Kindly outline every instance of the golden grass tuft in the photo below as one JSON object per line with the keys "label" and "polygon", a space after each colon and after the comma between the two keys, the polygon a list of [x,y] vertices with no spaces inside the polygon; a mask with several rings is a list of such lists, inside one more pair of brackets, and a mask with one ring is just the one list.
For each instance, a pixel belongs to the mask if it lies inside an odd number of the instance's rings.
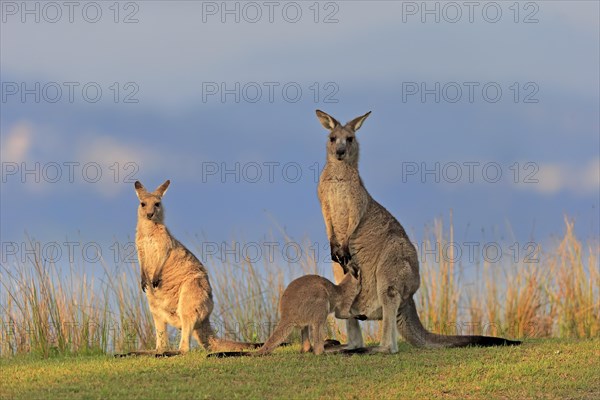
{"label": "golden grass tuft", "polygon": [[[511,257],[503,257],[500,263],[478,262],[469,282],[464,270],[467,266],[455,263],[453,226],[451,219],[447,232],[441,221],[435,221],[431,232],[422,243],[426,250],[436,249],[433,253],[420,251],[422,287],[415,295],[423,325],[434,331],[445,333],[501,335],[517,338],[538,337],[590,338],[600,336],[600,274],[598,266],[599,243],[583,244],[574,234],[574,222],[565,218],[565,232],[558,242],[543,249],[538,245],[531,248],[527,258],[515,260]],[[0,312],[0,356],[33,353],[47,358],[55,354],[114,352],[153,348],[154,343],[154,328],[145,297],[139,286],[137,263],[118,263],[111,267],[102,260],[102,276],[86,272],[86,264],[73,259],[64,268],[43,260],[37,250],[25,263],[17,259],[9,265],[0,265]],[[213,257],[206,260],[216,305],[211,321],[221,336],[239,340],[264,341],[279,320],[278,309],[279,299],[287,284],[296,277],[310,273],[332,276],[320,269],[329,267],[314,249],[309,239],[298,245],[302,255],[299,260],[284,262],[280,259],[242,260],[234,262]],[[378,341],[379,323],[363,324],[366,341]],[[343,324],[331,318],[329,335],[345,341]],[[294,243],[291,238],[284,235],[284,243]],[[36,249],[36,241],[29,240],[31,248]]]}

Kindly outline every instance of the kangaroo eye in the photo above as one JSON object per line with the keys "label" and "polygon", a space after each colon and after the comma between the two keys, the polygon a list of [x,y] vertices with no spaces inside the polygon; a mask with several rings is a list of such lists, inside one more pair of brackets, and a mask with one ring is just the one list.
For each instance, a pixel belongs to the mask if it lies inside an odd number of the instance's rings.
{"label": "kangaroo eye", "polygon": [[330,142],[332,142],[332,143],[336,141],[336,138],[334,137],[330,137]]}
{"label": "kangaroo eye", "polygon": [[161,203],[160,202],[156,202],[155,205],[155,207],[160,207],[161,205]]}
{"label": "kangaroo eye", "polygon": [[145,207],[146,205],[145,201],[144,203],[143,201],[141,204],[141,207]]}
{"label": "kangaroo eye", "polygon": [[348,137],[347,140],[348,143],[352,143],[352,142],[354,138],[352,137]]}

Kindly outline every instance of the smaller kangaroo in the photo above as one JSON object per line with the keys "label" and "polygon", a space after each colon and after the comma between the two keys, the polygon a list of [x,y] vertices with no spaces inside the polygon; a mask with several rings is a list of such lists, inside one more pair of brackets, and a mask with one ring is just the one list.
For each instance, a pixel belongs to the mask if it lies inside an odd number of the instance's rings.
{"label": "smaller kangaroo", "polygon": [[324,352],[325,343],[322,334],[329,314],[334,313],[337,319],[353,318],[350,309],[361,288],[359,270],[355,268],[349,268],[350,272],[345,275],[340,284],[336,285],[327,279],[317,275],[306,275],[292,281],[285,290],[281,298],[279,307],[281,318],[275,330],[262,347],[257,352],[229,352],[213,353],[207,356],[212,357],[251,356],[263,356],[269,354],[286,340],[294,328],[301,327],[302,353],[311,351],[317,356]]}
{"label": "smaller kangaroo", "polygon": [[[155,325],[156,333],[156,352],[138,351],[126,355],[142,354],[175,355],[188,352],[190,347],[190,338],[193,333],[198,342],[207,350],[239,350],[257,347],[261,344],[242,343],[216,338],[215,333],[210,323],[209,318],[214,306],[211,287],[205,267],[187,248],[171,235],[164,223],[164,208],[161,201],[170,183],[168,179],[153,192],[148,192],[139,181],[135,181],[135,190],[140,202],[137,211],[136,245],[141,273],[141,288],[146,294]],[[168,346],[167,323],[181,330],[181,338],[178,351],[174,352],[167,351]]]}

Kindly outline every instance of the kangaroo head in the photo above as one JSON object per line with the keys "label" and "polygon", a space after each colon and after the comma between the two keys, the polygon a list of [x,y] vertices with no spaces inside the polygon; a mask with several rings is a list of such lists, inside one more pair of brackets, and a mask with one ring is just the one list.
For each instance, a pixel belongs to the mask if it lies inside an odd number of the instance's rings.
{"label": "kangaroo head", "polygon": [[330,132],[327,147],[327,157],[328,161],[337,162],[345,162],[352,165],[358,165],[359,149],[359,145],[356,139],[355,134],[362,125],[365,119],[370,115],[370,111],[365,114],[350,121],[343,126],[334,118],[322,111],[316,110],[317,117],[323,126]]}
{"label": "kangaroo head", "polygon": [[138,220],[147,220],[158,223],[163,223],[164,219],[164,209],[162,205],[161,200],[171,181],[167,180],[153,192],[148,192],[142,184],[138,181],[135,182],[135,190],[140,202],[138,209]]}
{"label": "kangaroo head", "polygon": [[350,268],[349,272],[346,274],[340,283],[340,286],[343,288],[344,292],[354,297],[360,293],[361,289],[361,274],[360,269],[356,268]]}

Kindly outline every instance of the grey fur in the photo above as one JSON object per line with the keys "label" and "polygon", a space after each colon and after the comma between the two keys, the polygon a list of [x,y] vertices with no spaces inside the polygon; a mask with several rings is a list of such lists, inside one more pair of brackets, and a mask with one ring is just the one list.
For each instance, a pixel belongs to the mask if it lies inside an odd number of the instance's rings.
{"label": "grey fur", "polygon": [[[355,136],[370,112],[343,125],[325,112],[317,110],[317,116],[322,125],[330,132],[327,147],[327,160],[318,185],[318,194],[335,267],[333,272],[338,280],[342,270],[346,272],[348,263],[353,263],[360,269],[362,277],[362,289],[352,307],[353,312],[364,315],[371,320],[382,320],[382,336],[380,345],[373,350],[379,352],[394,353],[398,352],[397,331],[411,344],[420,347],[456,347],[472,345],[509,345],[521,343],[500,338],[477,336],[448,336],[433,334],[423,327],[417,314],[413,296],[420,284],[418,253],[400,223],[382,206],[369,195],[358,172],[359,144]],[[353,318],[346,320],[349,338],[348,349],[364,347],[358,322]]]}
{"label": "grey fur", "polygon": [[324,348],[323,331],[325,327],[328,315],[333,312],[337,318],[351,318],[350,308],[361,289],[360,280],[349,273],[342,280],[338,286],[325,278],[317,275],[306,275],[291,282],[282,295],[279,306],[281,318],[275,330],[265,343],[254,355],[259,356],[268,354],[285,341],[295,327],[301,327],[302,343],[302,352],[307,352],[312,350],[315,355],[323,354]]}
{"label": "grey fur", "polygon": [[[170,183],[169,179],[153,192],[148,192],[139,181],[135,182],[135,190],[140,201],[137,214],[136,241],[141,277],[141,287],[146,293],[156,330],[156,348],[154,354],[167,355],[186,353],[190,348],[190,338],[192,334],[201,345],[208,350],[238,350],[257,347],[255,344],[236,342],[217,338],[209,320],[214,305],[211,288],[205,267],[187,248],[171,235],[164,223],[164,208],[161,201]],[[168,352],[167,324],[182,330],[178,352]],[[135,354],[148,352],[132,352]]]}

